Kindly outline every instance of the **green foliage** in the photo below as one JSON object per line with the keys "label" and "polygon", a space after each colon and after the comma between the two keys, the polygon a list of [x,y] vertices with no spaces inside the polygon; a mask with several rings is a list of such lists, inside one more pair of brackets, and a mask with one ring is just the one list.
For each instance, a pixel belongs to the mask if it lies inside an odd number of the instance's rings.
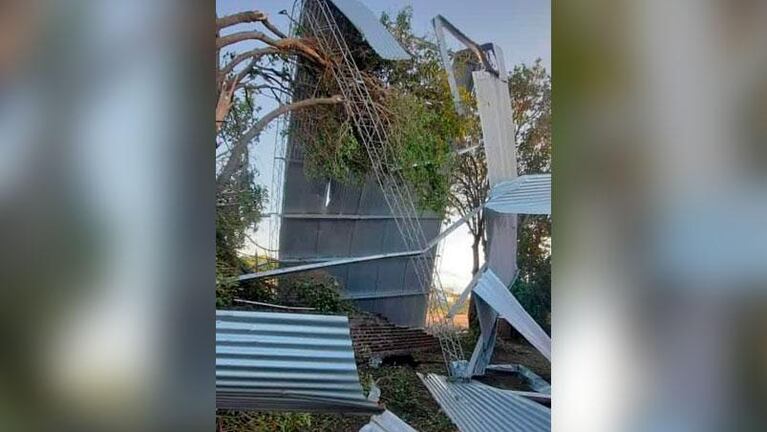
{"label": "green foliage", "polygon": [[356,311],[351,302],[342,299],[339,293],[340,286],[336,279],[324,272],[318,271],[288,278],[281,282],[279,286],[277,300],[280,304],[294,306],[311,307],[322,313],[350,313]]}
{"label": "green foliage", "polygon": [[[384,168],[400,170],[407,186],[413,191],[420,207],[441,213],[445,210],[449,193],[449,184],[451,144],[461,136],[465,122],[453,109],[446,73],[442,70],[436,45],[414,35],[412,29],[412,8],[405,8],[393,19],[384,13],[382,21],[414,58],[410,61],[382,62],[366,51],[355,52],[355,60],[364,69],[373,100],[380,116],[388,122],[390,142],[375,150],[383,154],[390,163]],[[324,106],[294,114],[299,126],[292,132],[298,132],[305,147],[305,170],[311,177],[322,180],[331,179],[344,183],[361,182],[370,172],[371,166],[367,152],[360,141],[359,134],[341,108]],[[331,93],[333,85],[324,75],[318,82],[320,87]]]}
{"label": "green foliage", "polygon": [[[256,172],[248,162],[249,154],[245,152],[243,163],[238,172],[217,192],[216,213],[216,299],[217,307],[228,307],[240,288],[232,279],[241,273],[242,264],[237,252],[244,244],[250,231],[254,229],[268,200],[267,191],[255,182]],[[237,96],[234,102],[227,121],[219,132],[217,139],[223,149],[236,140],[254,123],[254,115],[257,110],[253,108],[252,101],[246,92],[245,96]]]}
{"label": "green foliage", "polygon": [[355,136],[353,127],[349,119],[335,107],[321,107],[298,114],[306,121],[316,125],[304,134],[305,161],[304,165],[306,173],[313,178],[323,180],[330,178],[343,183],[350,183],[361,182],[369,170],[370,163],[364,149]]}
{"label": "green foliage", "polygon": [[515,136],[517,147],[518,166],[521,174],[548,173],[551,169],[551,79],[539,58],[532,66],[524,65],[517,65],[510,75],[509,88],[513,99],[513,114],[516,127]]}
{"label": "green foliage", "polygon": [[224,190],[218,194],[216,213],[216,234],[217,254],[232,266],[235,262],[236,250],[242,247],[247,238],[248,230],[254,228],[259,219],[267,199],[267,190],[254,182],[255,172],[251,169],[243,169],[236,179],[226,186]]}
{"label": "green foliage", "polygon": [[435,401],[418,377],[413,368],[406,366],[391,366],[378,369],[372,369],[365,375],[377,380],[377,384],[381,389],[381,403],[417,430],[423,432],[432,432],[455,431],[455,427],[446,415],[442,413]]}
{"label": "green foliage", "polygon": [[291,413],[283,413],[271,412],[267,413],[238,411],[218,411],[217,416],[217,423],[222,431],[290,432],[324,431],[345,432],[356,432],[369,421],[369,417],[363,416],[348,416],[325,414]]}
{"label": "green foliage", "polygon": [[236,271],[230,266],[221,260],[217,259],[216,262],[216,308],[223,308],[231,306],[233,302],[234,294],[233,294],[237,287],[237,282],[234,278],[236,275]]}
{"label": "green foliage", "polygon": [[443,69],[436,44],[425,37],[416,36],[412,29],[412,7],[405,7],[394,18],[382,13],[381,21],[412,56],[412,60],[389,63],[382,73],[387,81],[394,90],[388,99],[387,107],[393,112],[392,135],[395,142],[392,146],[396,159],[403,168],[403,176],[419,199],[421,207],[443,214],[450,196],[450,175],[453,168],[452,146],[455,142],[463,140],[471,124],[472,119],[458,115],[454,108],[446,73]]}
{"label": "green foliage", "polygon": [[446,207],[450,184],[448,175],[451,158],[450,143],[457,134],[459,127],[453,116],[446,117],[431,109],[420,99],[410,94],[398,93],[391,98],[389,107],[393,114],[392,128],[390,132],[391,149],[402,170],[403,177],[418,198],[421,206],[441,214]]}
{"label": "green foliage", "polygon": [[[513,113],[516,126],[515,137],[517,148],[518,165],[520,174],[546,173],[551,171],[551,78],[539,59],[532,66],[522,65],[516,66],[510,75],[509,86],[513,100]],[[520,216],[518,235],[518,256],[519,278],[511,290],[523,306],[540,325],[546,329],[550,329],[551,293],[551,216],[528,216]]]}

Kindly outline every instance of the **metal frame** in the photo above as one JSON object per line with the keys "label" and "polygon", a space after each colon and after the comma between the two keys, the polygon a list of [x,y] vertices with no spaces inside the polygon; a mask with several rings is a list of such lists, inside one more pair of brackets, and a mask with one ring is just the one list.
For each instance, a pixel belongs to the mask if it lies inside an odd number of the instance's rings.
{"label": "metal frame", "polygon": [[490,61],[487,55],[487,51],[492,50],[492,44],[487,44],[479,45],[467,36],[441,15],[438,15],[433,18],[432,22],[439,41],[440,51],[444,61],[447,56],[446,44],[444,42],[444,34],[443,29],[447,30],[457,39],[473,52],[482,63],[485,69],[497,77],[501,77],[499,71]]}
{"label": "metal frame", "polygon": [[[505,62],[502,50],[495,43],[478,44],[467,36],[441,15],[438,15],[433,18],[432,23],[437,38],[439,51],[443,66],[447,73],[449,85],[453,98],[456,111],[461,114],[465,114],[465,109],[462,102],[455,75],[448,51],[447,45],[444,34],[444,30],[450,32],[455,38],[472,51],[483,66],[484,70],[505,81],[509,78],[505,66]],[[489,54],[492,54],[495,59],[495,66],[490,60]]]}
{"label": "metal frame", "polygon": [[[281,217],[287,219],[313,219],[324,220],[328,219],[341,220],[384,220],[395,219],[398,217],[394,215],[368,215],[346,214],[328,214],[306,213],[293,213],[289,214],[282,214]],[[421,216],[420,219],[425,220],[441,220],[441,217],[435,216]]]}
{"label": "metal frame", "polygon": [[[414,198],[399,170],[397,161],[385,150],[389,138],[388,134],[389,126],[388,121],[380,116],[367,87],[334,17],[331,7],[327,0],[306,0],[304,4],[304,16],[307,29],[315,38],[319,46],[337,60],[332,72],[344,98],[344,107],[354,123],[371,162],[372,170],[392,214],[402,216],[395,219],[399,231],[406,245],[412,250],[424,250],[429,245],[419,221]],[[432,302],[441,313],[438,324],[435,329],[440,341],[444,358],[448,370],[452,375],[452,365],[464,358],[462,348],[459,342],[452,323],[446,317],[448,305],[446,293],[442,287],[438,275],[433,275],[431,265],[424,255],[415,255],[413,261],[416,275],[425,292],[430,292]]]}

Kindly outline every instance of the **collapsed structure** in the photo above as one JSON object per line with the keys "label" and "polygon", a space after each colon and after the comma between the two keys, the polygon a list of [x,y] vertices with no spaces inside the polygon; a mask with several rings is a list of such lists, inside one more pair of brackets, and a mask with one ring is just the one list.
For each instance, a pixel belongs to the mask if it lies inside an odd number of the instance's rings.
{"label": "collapsed structure", "polygon": [[[448,377],[428,373],[420,378],[449,417],[465,432],[489,430],[487,421],[504,430],[550,430],[550,410],[527,399],[527,395],[496,389],[471,380],[473,376],[483,375],[493,354],[499,317],[507,321],[550,361],[551,339],[508,290],[517,275],[516,254],[517,214],[550,214],[550,175],[518,176],[510,99],[502,51],[493,44],[477,45],[439,15],[433,20],[457,109],[462,110],[458,87],[444,40],[444,29],[450,31],[475,55],[477,68],[471,78],[477,99],[491,190],[488,202],[488,261],[459,297],[462,302],[473,292],[482,333],[470,358],[464,356],[438,276],[433,278],[434,245],[466,220],[461,220],[439,234],[440,220],[418,210],[398,170],[377,149],[388,142],[387,127],[373,107],[370,94],[340,27],[352,25],[376,53],[393,61],[405,57],[394,40],[366,8],[354,0],[304,0],[298,21],[304,34],[314,38],[320,48],[334,58],[333,75],[344,97],[344,106],[369,157],[373,175],[362,188],[310,180],[304,175],[301,142],[289,140],[280,237],[281,259],[294,260],[294,266],[244,276],[240,279],[269,277],[321,268],[328,269],[343,282],[346,297],[357,301],[361,308],[383,313],[398,323],[422,327],[428,299],[432,304],[437,321],[432,331],[438,336]],[[358,381],[351,377],[354,359],[347,356],[348,322],[342,347],[332,342],[331,332],[305,341],[310,348],[300,348],[301,338],[316,334],[304,326],[290,328],[288,318],[275,317],[275,325],[243,324],[249,320],[270,320],[269,316],[232,315],[223,311],[217,325],[217,391],[221,407],[315,411],[365,412],[382,410],[363,397]],[[257,346],[268,340],[276,346]],[[304,320],[326,320],[310,315]],[[328,366],[342,360],[337,369]]]}

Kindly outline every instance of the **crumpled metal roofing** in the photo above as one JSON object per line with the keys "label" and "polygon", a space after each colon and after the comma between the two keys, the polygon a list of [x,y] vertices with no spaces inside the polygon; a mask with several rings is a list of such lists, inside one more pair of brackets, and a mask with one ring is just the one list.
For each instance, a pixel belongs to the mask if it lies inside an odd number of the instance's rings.
{"label": "crumpled metal roofing", "polygon": [[443,410],[455,424],[461,432],[493,432],[497,431],[512,432],[542,432],[551,430],[551,413],[550,409],[511,392],[495,388],[476,381],[464,382],[448,382],[446,377],[434,374],[423,375],[419,373],[419,377]]}
{"label": "crumpled metal roofing", "polygon": [[216,408],[267,411],[319,411],[349,413],[379,413],[383,410],[377,404],[366,399],[359,381],[347,317],[322,315],[218,310],[216,316]]}
{"label": "crumpled metal roofing", "polygon": [[486,207],[501,213],[526,214],[551,214],[551,174],[536,174],[520,176],[512,180],[502,182],[493,187],[490,192],[490,198],[486,204]]}
{"label": "crumpled metal roofing", "polygon": [[551,338],[526,311],[506,286],[491,269],[486,269],[480,278],[473,292],[493,308],[503,318],[507,321],[521,334],[540,352],[551,361]]}
{"label": "crumpled metal roofing", "polygon": [[380,22],[375,16],[372,11],[357,0],[328,0],[339,9],[361,34],[363,38],[370,46],[381,58],[389,60],[409,60],[411,57],[399,44],[396,40]]}
{"label": "crumpled metal roofing", "polygon": [[390,411],[386,410],[382,414],[373,416],[370,422],[361,428],[359,432],[417,432],[417,431]]}

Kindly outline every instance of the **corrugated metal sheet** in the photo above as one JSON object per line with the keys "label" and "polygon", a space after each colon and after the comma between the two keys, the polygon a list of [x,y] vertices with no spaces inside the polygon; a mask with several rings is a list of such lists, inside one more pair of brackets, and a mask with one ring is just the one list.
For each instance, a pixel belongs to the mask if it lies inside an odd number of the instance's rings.
{"label": "corrugated metal sheet", "polygon": [[506,320],[538,350],[548,359],[551,360],[551,340],[549,336],[527,312],[491,269],[487,269],[474,288],[474,293],[491,306],[500,316]]}
{"label": "corrugated metal sheet", "polygon": [[512,432],[542,432],[551,430],[551,413],[549,408],[510,392],[491,387],[476,381],[464,382],[448,382],[444,376],[433,374],[424,375],[418,374],[422,381],[443,410],[462,432],[493,432],[497,431]]}
{"label": "corrugated metal sheet", "polygon": [[374,403],[365,399],[359,380],[349,330],[348,318],[339,316],[241,311],[216,311],[216,390],[217,408],[268,411],[320,411],[350,413],[378,413],[382,410]]}
{"label": "corrugated metal sheet", "polygon": [[372,11],[356,0],[330,0],[349,20],[360,33],[373,50],[383,59],[392,60],[409,60],[411,57],[399,44],[375,16]]}
{"label": "corrugated metal sheet", "polygon": [[383,414],[372,416],[370,423],[362,427],[359,432],[417,432],[417,431],[390,411],[386,410]]}
{"label": "corrugated metal sheet", "polygon": [[493,187],[490,193],[490,198],[486,207],[498,212],[504,213],[523,214],[551,214],[551,174],[537,174],[520,176],[513,180],[502,182]]}

